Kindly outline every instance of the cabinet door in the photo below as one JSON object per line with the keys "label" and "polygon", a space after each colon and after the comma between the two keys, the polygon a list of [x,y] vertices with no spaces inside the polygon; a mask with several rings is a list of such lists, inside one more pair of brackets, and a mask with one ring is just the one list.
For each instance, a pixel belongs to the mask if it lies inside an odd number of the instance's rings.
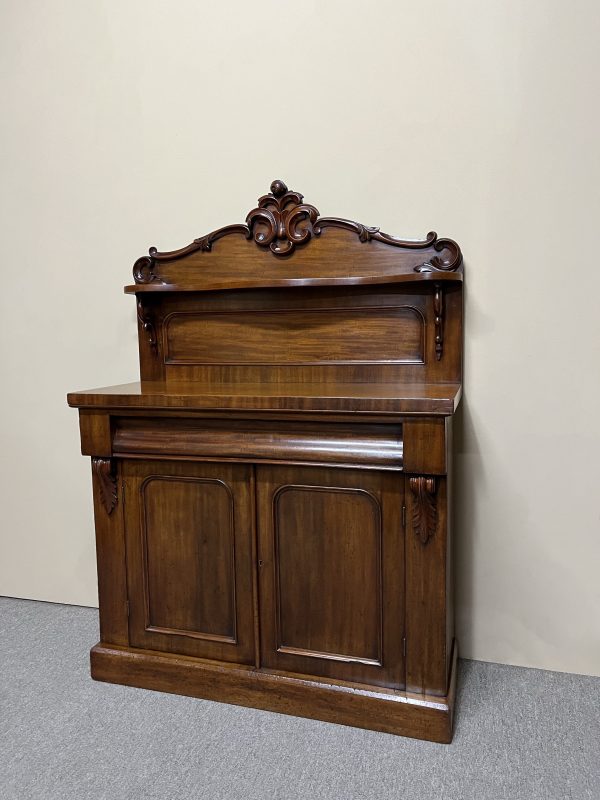
{"label": "cabinet door", "polygon": [[240,465],[186,462],[124,460],[122,472],[124,481],[130,642],[132,646],[220,660],[248,663],[254,662],[254,633],[252,545],[254,533],[254,496],[252,467]]}
{"label": "cabinet door", "polygon": [[403,649],[404,621],[404,537],[402,525],[403,480],[400,473],[335,468],[258,466],[257,470],[261,659],[263,667],[403,689],[405,680]]}

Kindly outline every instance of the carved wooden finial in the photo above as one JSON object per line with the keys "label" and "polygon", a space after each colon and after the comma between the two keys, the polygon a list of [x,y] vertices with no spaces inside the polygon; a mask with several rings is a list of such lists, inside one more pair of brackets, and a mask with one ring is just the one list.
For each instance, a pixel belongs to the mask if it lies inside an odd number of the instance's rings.
{"label": "carved wooden finial", "polygon": [[271,183],[270,190],[273,195],[278,198],[284,195],[288,190],[287,186],[282,180],[276,179]]}

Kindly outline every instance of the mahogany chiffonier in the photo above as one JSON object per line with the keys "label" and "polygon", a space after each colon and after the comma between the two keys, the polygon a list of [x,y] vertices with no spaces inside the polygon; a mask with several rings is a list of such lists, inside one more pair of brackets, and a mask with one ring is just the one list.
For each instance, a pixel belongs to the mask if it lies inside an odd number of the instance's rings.
{"label": "mahogany chiffonier", "polygon": [[91,456],[99,585],[100,641],[91,651],[91,672],[94,679],[249,706],[442,742],[451,741],[457,654],[453,618],[451,556],[451,428],[462,387],[462,256],[456,242],[429,234],[422,240],[402,240],[344,218],[325,217],[279,180],[240,224],[228,225],[170,253],[152,249],[134,264],[134,284],[125,288],[137,301],[141,382],[69,394],[68,404],[79,409],[82,454]]}

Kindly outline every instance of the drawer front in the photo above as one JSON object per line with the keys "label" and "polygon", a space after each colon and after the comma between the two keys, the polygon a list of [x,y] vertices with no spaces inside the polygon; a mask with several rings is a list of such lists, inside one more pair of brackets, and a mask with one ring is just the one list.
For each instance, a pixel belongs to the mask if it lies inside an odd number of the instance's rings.
{"label": "drawer front", "polygon": [[334,423],[323,424],[315,423],[229,421],[169,419],[147,419],[132,417],[119,417],[115,419],[113,448],[115,453],[124,456],[178,456],[256,462],[300,462],[360,465],[368,468],[401,470],[403,465],[402,425],[358,425]]}

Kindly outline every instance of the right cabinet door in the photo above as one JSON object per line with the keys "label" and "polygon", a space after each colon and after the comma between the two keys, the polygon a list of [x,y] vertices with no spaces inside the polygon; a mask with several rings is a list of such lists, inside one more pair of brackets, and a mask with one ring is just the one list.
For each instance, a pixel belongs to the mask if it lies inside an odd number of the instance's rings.
{"label": "right cabinet door", "polygon": [[401,473],[340,468],[265,466],[257,467],[261,664],[265,668],[404,689],[405,671],[403,652],[404,618],[404,534],[402,524],[403,482]]}

